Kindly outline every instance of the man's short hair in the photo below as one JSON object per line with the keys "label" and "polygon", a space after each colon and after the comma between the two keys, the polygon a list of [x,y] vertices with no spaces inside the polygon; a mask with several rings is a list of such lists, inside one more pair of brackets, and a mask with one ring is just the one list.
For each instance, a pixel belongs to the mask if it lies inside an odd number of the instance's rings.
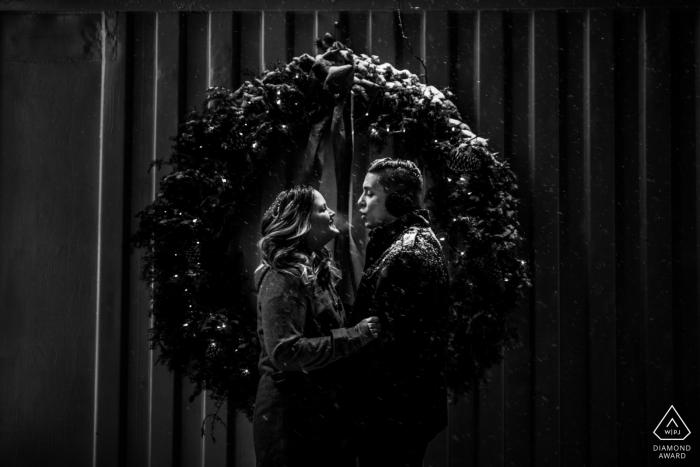
{"label": "man's short hair", "polygon": [[423,187],[423,179],[420,170],[415,163],[407,160],[387,158],[374,160],[369,166],[368,173],[377,174],[379,182],[387,192],[399,192],[407,195],[413,203],[419,204],[420,195]]}

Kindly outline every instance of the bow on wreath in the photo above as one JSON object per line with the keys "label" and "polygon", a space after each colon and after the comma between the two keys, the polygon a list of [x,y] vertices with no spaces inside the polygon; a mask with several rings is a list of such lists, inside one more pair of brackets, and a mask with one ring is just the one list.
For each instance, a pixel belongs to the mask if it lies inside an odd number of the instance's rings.
{"label": "bow on wreath", "polygon": [[[321,114],[312,126],[301,164],[294,178],[295,183],[307,184],[319,188],[326,158],[334,160],[337,199],[336,208],[341,219],[349,219],[350,189],[353,154],[353,89],[365,95],[369,92],[376,95],[379,85],[355,76],[356,67],[361,65],[351,50],[327,33],[323,40],[317,40],[317,46],[325,52],[314,57],[306,54],[293,59],[303,71],[309,73],[322,83],[324,91],[333,96],[333,104],[319,110]],[[345,290],[351,291],[357,287],[362,270],[360,256],[349,231],[341,228],[341,233],[335,241],[334,256],[341,266]]]}
{"label": "bow on wreath", "polygon": [[[352,89],[357,86],[361,86],[375,93],[378,88],[377,84],[355,77],[356,60],[352,50],[326,33],[324,40],[317,40],[317,46],[326,51],[314,58],[307,54],[292,58],[292,63],[296,62],[302,70],[313,75],[319,82],[323,83],[323,89],[334,96],[334,104],[311,128],[308,142],[304,154],[301,170],[297,174],[295,182],[312,185],[318,189],[326,157],[332,157],[335,163],[339,194],[347,192],[345,185],[349,185],[353,146],[352,136],[353,122],[353,96]],[[338,206],[344,206],[339,198]]]}

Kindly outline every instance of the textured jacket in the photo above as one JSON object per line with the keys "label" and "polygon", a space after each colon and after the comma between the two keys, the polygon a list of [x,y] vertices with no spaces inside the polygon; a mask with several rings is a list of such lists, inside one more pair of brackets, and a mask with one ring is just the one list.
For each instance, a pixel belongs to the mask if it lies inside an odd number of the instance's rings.
{"label": "textured jacket", "polygon": [[339,465],[354,465],[354,461],[347,450],[347,438],[343,433],[347,424],[339,405],[345,386],[348,359],[340,359],[360,350],[360,332],[358,327],[345,328],[346,318],[342,304],[333,287],[312,286],[305,275],[298,271],[277,270],[263,264],[256,272],[256,285],[258,289],[257,330],[261,345],[259,367],[261,375],[257,392],[253,426],[257,465],[261,467]]}
{"label": "textured jacket", "polygon": [[263,264],[255,273],[255,281],[258,291],[257,330],[261,345],[261,352],[259,366],[261,377],[270,377],[275,373],[275,378],[280,379],[284,377],[280,372],[302,372],[311,374],[337,360],[360,350],[360,334],[357,327],[345,328],[346,318],[342,304],[334,287],[323,288],[318,285],[311,286],[305,276],[295,270],[277,270]]}
{"label": "textured jacket", "polygon": [[377,344],[363,348],[353,360],[356,365],[358,410],[364,411],[365,422],[381,427],[388,420],[407,426],[409,421],[426,435],[431,437],[447,425],[446,391],[441,370],[444,362],[445,324],[447,315],[448,277],[441,245],[430,228],[427,210],[418,210],[373,230],[366,251],[365,271],[358,287],[351,322],[357,322],[369,316],[378,316],[383,327]]}

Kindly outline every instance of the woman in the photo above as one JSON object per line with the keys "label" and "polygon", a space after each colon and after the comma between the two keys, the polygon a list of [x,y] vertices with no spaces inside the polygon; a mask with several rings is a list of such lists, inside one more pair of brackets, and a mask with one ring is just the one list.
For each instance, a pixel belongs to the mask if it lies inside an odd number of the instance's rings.
{"label": "woman", "polygon": [[259,244],[263,262],[254,274],[258,293],[258,333],[262,347],[259,363],[261,377],[257,392],[254,419],[254,441],[258,467],[355,465],[347,449],[346,425],[341,414],[342,402],[339,398],[345,374],[341,359],[354,353],[377,337],[380,328],[377,317],[367,318],[354,327],[345,328],[345,314],[335,286],[341,275],[334,266],[325,245],[340,233],[333,224],[334,212],[328,208],[322,195],[311,187],[297,186],[280,194],[262,218],[262,238]]}

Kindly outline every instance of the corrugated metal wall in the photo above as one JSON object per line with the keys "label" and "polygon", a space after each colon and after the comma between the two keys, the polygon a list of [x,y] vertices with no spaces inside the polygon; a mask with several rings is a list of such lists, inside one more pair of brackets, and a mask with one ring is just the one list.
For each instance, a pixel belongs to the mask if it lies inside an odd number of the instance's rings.
{"label": "corrugated metal wall", "polygon": [[[418,2],[419,10],[406,4],[403,19],[406,35],[427,62],[430,85],[452,87],[465,120],[511,162],[520,179],[521,215],[535,282],[517,314],[523,345],[507,352],[504,364],[493,369],[491,385],[450,409],[450,426],[430,445],[426,466],[646,465],[653,462],[654,428],[672,403],[693,431],[700,429],[699,192],[700,13],[697,8],[566,9],[577,2],[529,2],[533,8],[508,9],[506,0],[468,11],[454,2]],[[373,2],[326,2],[321,12],[297,0],[289,12],[281,2],[260,4],[276,11],[232,10],[234,3],[219,1],[212,12],[157,12],[159,2],[141,2],[135,12],[102,12],[91,3],[73,1],[61,12],[41,13],[42,3],[30,7],[11,2],[0,18],[0,389],[0,458],[5,466],[254,466],[251,427],[243,417],[228,416],[228,432],[219,427],[217,443],[200,436],[201,419],[213,407],[202,397],[190,403],[191,385],[157,365],[147,343],[149,293],[138,279],[139,257],[122,248],[136,226],[134,215],[154,197],[160,174],[146,170],[152,160],[167,155],[180,118],[201,100],[208,85],[237,87],[249,74],[312,49],[312,39],[339,24],[352,40],[352,49],[421,72],[397,31],[397,15]],[[698,459],[700,447],[690,436],[690,459]]]}

